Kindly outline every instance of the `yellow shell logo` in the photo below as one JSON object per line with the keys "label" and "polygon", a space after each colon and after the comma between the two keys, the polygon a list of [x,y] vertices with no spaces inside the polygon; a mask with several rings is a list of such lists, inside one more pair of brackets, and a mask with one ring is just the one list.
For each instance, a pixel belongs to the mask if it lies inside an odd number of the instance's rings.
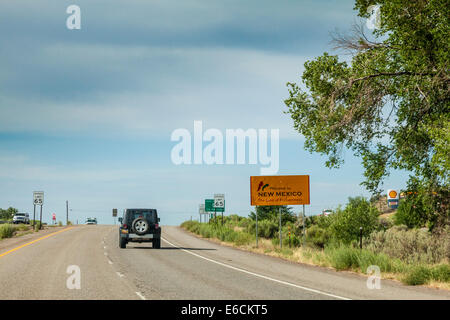
{"label": "yellow shell logo", "polygon": [[396,198],[397,196],[397,192],[393,190],[392,189],[389,193],[389,197],[392,198]]}

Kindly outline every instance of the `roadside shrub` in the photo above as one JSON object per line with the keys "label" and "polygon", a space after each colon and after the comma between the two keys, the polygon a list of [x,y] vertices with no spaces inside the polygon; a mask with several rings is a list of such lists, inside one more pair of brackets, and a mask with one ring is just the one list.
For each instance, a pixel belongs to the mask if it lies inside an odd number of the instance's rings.
{"label": "roadside shrub", "polygon": [[372,265],[378,266],[382,272],[387,272],[396,271],[400,269],[394,261],[385,254],[377,254],[368,250],[355,248],[348,245],[341,244],[338,246],[327,246],[324,251],[331,265],[338,270],[359,269],[361,272],[366,273],[368,267]]}
{"label": "roadside shrub", "polygon": [[0,226],[0,239],[12,237],[17,229],[17,227],[11,224],[3,224],[1,225]]}
{"label": "roadside shrub", "polygon": [[325,249],[325,253],[329,259],[331,264],[335,269],[340,270],[346,270],[358,267],[357,249],[352,248],[348,246],[342,245],[337,247],[328,247]]}
{"label": "roadside shrub", "polygon": [[[289,247],[289,245],[292,247],[298,247],[301,245],[301,241],[299,237],[294,234],[291,234],[290,244],[289,242],[289,237],[288,235],[284,236],[283,241],[283,246],[287,248]],[[278,245],[279,243],[279,239],[277,239],[278,241]]]}
{"label": "roadside shrub", "polygon": [[403,277],[402,282],[403,282],[408,285],[422,285],[428,283],[431,277],[431,273],[430,269],[424,266],[418,266],[414,267]]}
{"label": "roadside shrub", "polygon": [[204,237],[206,238],[210,238],[211,236],[211,229],[209,225],[205,224],[201,224],[199,227],[199,234]]}
{"label": "roadside shrub", "polygon": [[391,219],[387,218],[380,218],[378,224],[378,228],[376,229],[385,231],[387,230],[394,226],[394,222]]}
{"label": "roadside shrub", "polygon": [[448,264],[443,264],[435,266],[431,270],[431,278],[434,280],[442,282],[450,282],[450,265]]}
{"label": "roadside shrub", "polygon": [[30,226],[26,224],[20,224],[16,226],[17,230],[22,231],[26,231],[30,229]]}
{"label": "roadside shrub", "polygon": [[396,269],[393,262],[391,258],[386,255],[381,253],[379,254],[374,253],[368,250],[359,250],[358,259],[358,265],[361,272],[366,273],[368,267],[372,265],[378,266],[381,272],[390,272]]}
{"label": "roadside shrub", "polygon": [[379,212],[375,207],[371,205],[369,201],[362,197],[358,197],[354,198],[349,198],[349,202],[343,210],[339,208],[333,216],[330,228],[333,236],[344,243],[348,244],[349,242],[359,239],[360,227],[362,227],[363,236],[368,236],[377,228]]}
{"label": "roadside shrub", "polygon": [[307,228],[306,237],[306,241],[320,248],[324,248],[327,243],[329,242],[330,238],[330,234],[327,230],[322,228],[317,225],[312,225],[308,230]]}
{"label": "roadside shrub", "polygon": [[279,247],[279,242],[280,244],[279,239],[279,237],[275,237],[274,239],[273,237],[271,241],[273,246],[275,247]]}
{"label": "roadside shrub", "polygon": [[[262,221],[258,221],[258,235],[259,237],[263,237],[268,239],[272,238],[278,234],[278,225],[276,222],[269,220],[260,220]],[[247,226],[246,231],[250,234],[255,234],[256,230],[256,222],[254,221],[250,221]]]}
{"label": "roadside shrub", "polygon": [[247,229],[249,224],[253,221],[252,220],[247,218],[242,218],[244,219],[239,220],[238,225],[240,227]]}
{"label": "roadside shrub", "polygon": [[236,235],[237,232],[236,232],[233,230],[226,228],[220,228],[217,233],[217,237],[222,241],[230,242],[234,242]]}
{"label": "roadside shrub", "polygon": [[280,250],[276,250],[279,251],[282,255],[287,256],[291,256],[293,255],[293,251],[290,249],[289,249],[287,245],[285,246]]}
{"label": "roadside shrub", "polygon": [[268,220],[264,220],[259,223],[258,221],[258,235],[265,238],[271,238],[275,236],[278,232],[278,226],[275,222]]}
{"label": "roadside shrub", "polygon": [[422,196],[418,195],[416,196],[410,195],[400,201],[398,209],[394,216],[394,221],[396,225],[403,224],[411,228],[418,228],[423,227],[426,225],[428,218],[428,213],[431,209],[427,207]]}
{"label": "roadside shrub", "polygon": [[58,224],[58,226],[62,226],[63,225],[61,221],[59,221]]}
{"label": "roadside shrub", "polygon": [[199,234],[200,223],[196,222],[194,222],[192,223],[188,225],[187,224],[187,229],[192,232],[198,234]]}
{"label": "roadside shrub", "polygon": [[236,236],[234,242],[235,240],[236,245],[245,245],[250,243],[253,241],[253,237],[249,234],[244,232],[238,232]]}
{"label": "roadside shrub", "polygon": [[434,264],[450,260],[450,227],[447,227],[441,234],[432,234],[426,230],[420,229],[413,229],[409,230],[404,226],[395,226],[385,231],[373,232],[364,242],[364,247],[376,253],[383,253],[391,257],[400,259],[410,264]]}

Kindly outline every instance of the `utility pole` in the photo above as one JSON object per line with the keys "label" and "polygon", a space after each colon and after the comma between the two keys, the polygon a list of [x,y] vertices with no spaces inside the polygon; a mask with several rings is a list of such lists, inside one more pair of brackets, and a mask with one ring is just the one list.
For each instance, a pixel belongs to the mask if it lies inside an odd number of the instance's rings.
{"label": "utility pole", "polygon": [[68,217],[68,202],[66,199],[66,225],[68,225],[68,220],[69,222]]}

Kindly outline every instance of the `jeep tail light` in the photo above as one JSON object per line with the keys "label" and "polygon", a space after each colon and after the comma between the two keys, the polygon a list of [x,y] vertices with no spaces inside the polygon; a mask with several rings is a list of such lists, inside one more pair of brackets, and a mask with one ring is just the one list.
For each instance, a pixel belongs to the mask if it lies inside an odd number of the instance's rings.
{"label": "jeep tail light", "polygon": [[159,224],[155,224],[155,229],[158,229],[159,228]]}
{"label": "jeep tail light", "polygon": [[123,226],[124,229],[127,229],[128,227],[125,223]]}

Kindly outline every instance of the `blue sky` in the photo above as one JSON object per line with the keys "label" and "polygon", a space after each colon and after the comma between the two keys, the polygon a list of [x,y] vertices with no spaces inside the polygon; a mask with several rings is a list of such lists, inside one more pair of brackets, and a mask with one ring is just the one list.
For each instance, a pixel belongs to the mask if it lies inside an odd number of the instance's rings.
{"label": "blue sky", "polygon": [[[226,194],[227,212],[246,216],[251,209],[249,195],[249,175],[259,175],[260,165],[174,165],[169,157],[175,142],[170,141],[172,130],[185,128],[193,132],[193,120],[202,120],[204,128],[231,129],[280,129],[280,174],[310,174],[312,204],[305,209],[308,215],[345,203],[348,196],[368,195],[359,184],[363,179],[360,161],[347,152],[345,165],[339,170],[330,170],[324,167],[325,158],[303,151],[303,138],[294,131],[283,101],[288,96],[286,81],[299,82],[304,62],[327,51],[335,54],[330,45],[330,31],[346,31],[358,19],[353,9],[353,1],[136,1],[18,1],[0,3],[0,36],[4,44],[0,48],[0,208],[14,207],[32,213],[32,191],[45,190],[44,220],[49,221],[53,212],[64,222],[66,199],[72,209],[69,219],[81,222],[88,216],[96,216],[100,223],[112,223],[111,208],[150,207],[159,209],[163,224],[176,224],[197,215],[199,203],[217,193]],[[81,7],[81,30],[68,30],[66,9],[71,3]],[[386,188],[404,187],[406,174],[394,172],[386,183]]]}

